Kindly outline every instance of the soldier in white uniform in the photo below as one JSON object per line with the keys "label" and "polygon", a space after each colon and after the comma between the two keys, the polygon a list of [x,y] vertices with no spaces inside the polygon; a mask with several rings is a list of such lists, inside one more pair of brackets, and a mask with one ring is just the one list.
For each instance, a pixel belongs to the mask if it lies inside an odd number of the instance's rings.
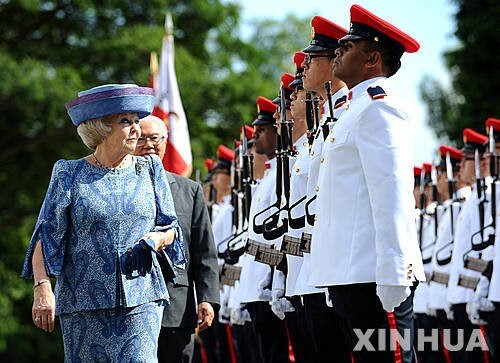
{"label": "soldier in white uniform", "polygon": [[[475,175],[476,175],[474,155],[478,151],[483,176],[489,173],[486,160],[483,156],[487,149],[488,137],[467,128],[463,131],[464,145],[462,149],[464,156],[460,169],[461,176],[465,182],[473,186],[471,198],[464,204],[458,219],[455,233],[447,298],[451,306],[452,313],[450,315],[453,319],[455,326],[464,337],[464,341],[468,342],[474,330],[480,327],[470,321],[465,306],[474,299],[474,290],[481,275],[479,272],[464,267],[464,256],[479,257],[478,251],[471,251],[471,241],[472,235],[480,230],[479,215],[479,202]],[[464,348],[457,353],[462,362],[483,362],[483,352],[476,348],[471,352]]]}
{"label": "soldier in white uniform", "polygon": [[[414,312],[415,328],[423,331],[426,336],[430,336],[433,329],[438,329],[438,322],[434,312],[428,309],[428,305],[430,297],[430,289],[429,285],[432,269],[432,257],[436,243],[437,237],[437,231],[441,222],[444,209],[443,205],[438,203],[443,197],[439,194],[437,170],[438,166],[435,166],[431,163],[424,163],[422,168],[425,178],[422,178],[424,195],[424,206],[419,214],[418,225],[418,235],[424,269],[426,277],[426,281],[419,284],[415,291],[413,303],[414,305]],[[419,357],[423,362],[430,363],[438,363],[442,362],[444,358],[440,349],[434,350],[431,344],[424,344],[419,353]],[[415,346],[419,347],[418,334],[415,340]]]}
{"label": "soldier in white uniform", "polygon": [[[314,218],[316,210],[317,179],[321,162],[321,151],[324,141],[323,126],[330,114],[327,91],[325,87],[325,82],[331,82],[331,88],[333,108],[333,119],[338,118],[343,110],[347,96],[347,88],[344,83],[332,74],[335,51],[339,45],[337,40],[346,35],[347,31],[336,24],[320,16],[314,16],[311,21],[312,29],[312,38],[310,44],[303,51],[307,53],[303,63],[304,70],[302,80],[304,89],[320,99],[320,114],[321,120],[315,134],[311,135],[312,145],[308,146],[309,157],[306,162],[308,166],[300,167],[301,160],[296,163],[298,176],[306,179],[306,224],[302,232],[312,235],[312,245],[315,237],[313,232]],[[342,319],[335,311],[329,302],[324,288],[317,288],[309,282],[311,267],[310,253],[304,253],[293,291],[289,291],[290,294],[300,295],[303,302],[305,319],[312,336],[319,362],[350,362],[351,356],[351,348],[347,343],[341,329]]]}
{"label": "soldier in white uniform", "polygon": [[[299,297],[288,294],[295,287],[295,281],[300,270],[300,263],[303,258],[287,254],[287,275],[275,268],[272,283],[272,293],[271,310],[281,319],[286,319],[288,332],[296,363],[317,361],[311,337],[305,327],[302,304]],[[306,134],[307,126],[305,119],[305,112],[300,113],[300,109],[305,107],[305,103],[294,102],[298,89],[302,89],[302,82],[297,82],[297,73],[301,79],[301,71],[298,67],[295,76],[289,73],[282,74],[281,83],[284,88],[287,121],[292,121],[293,129],[292,142],[294,151],[298,154],[290,156],[288,174],[290,179],[289,204],[290,211],[286,210],[282,211],[280,218],[288,220],[288,231],[285,235],[297,237],[297,225],[304,216],[304,203],[299,200],[306,194],[301,192],[301,183],[297,183],[297,171],[304,167],[303,159],[307,159],[308,153],[304,145],[308,146]],[[301,66],[305,53],[297,52],[293,59]],[[281,113],[279,107],[274,115],[279,129],[281,125]],[[281,94],[272,102],[281,106]],[[287,177],[283,171],[283,178]]]}
{"label": "soldier in white uniform", "polygon": [[[432,270],[429,285],[428,311],[430,315],[436,316],[438,323],[438,327],[443,331],[446,329],[456,331],[453,322],[447,319],[450,307],[447,301],[447,292],[455,232],[459,213],[464,202],[470,198],[472,188],[463,181],[459,172],[460,168],[460,164],[464,155],[460,150],[446,145],[440,145],[441,160],[440,167],[440,174],[438,180],[438,189],[440,197],[443,200],[442,205],[445,210],[439,223],[438,234],[431,262]],[[449,160],[448,166],[446,161],[447,157]],[[449,352],[453,356],[455,352]]]}
{"label": "soldier in white uniform", "polygon": [[[250,314],[258,342],[258,349],[262,355],[262,361],[277,362],[288,362],[288,339],[286,333],[285,323],[274,315],[269,304],[270,298],[270,285],[265,290],[258,285],[270,274],[270,266],[254,261],[253,256],[244,254],[241,258],[243,267],[241,274],[238,292],[241,303],[245,304]],[[279,240],[265,241],[263,235],[255,232],[255,225],[261,225],[266,218],[276,210],[270,209],[264,213],[258,214],[273,204],[276,200],[276,160],[275,156],[276,142],[276,132],[273,115],[276,109],[272,101],[264,97],[258,97],[257,101],[259,115],[253,123],[255,127],[254,136],[255,140],[255,153],[266,154],[269,159],[266,163],[266,171],[252,198],[249,220],[248,238],[255,241],[268,244],[275,244],[279,248]]]}
{"label": "soldier in white uniform", "polygon": [[[491,347],[493,351],[493,362],[498,363],[500,362],[500,244],[499,233],[496,233],[496,237],[494,247],[494,253],[492,274],[489,286],[488,298],[493,304],[494,310],[490,313],[488,321],[491,340],[490,341]],[[489,117],[486,123],[487,128],[493,127],[494,132],[496,155],[500,154],[497,150],[500,146],[500,119]],[[500,214],[500,186],[498,182],[496,182],[496,226],[498,226],[500,222],[498,217]],[[498,162],[495,162],[496,170],[492,171],[492,174],[498,178]]]}
{"label": "soldier in white uniform", "polygon": [[[320,167],[317,218],[312,246],[312,282],[317,286],[328,286],[335,310],[347,320],[345,334],[354,346],[359,341],[353,329],[367,330],[382,328],[387,335],[390,327],[397,328],[403,336],[413,329],[413,309],[411,289],[416,281],[425,281],[420,251],[418,247],[414,217],[413,176],[413,154],[410,130],[412,125],[390,85],[388,78],[397,72],[401,64],[400,59],[404,52],[416,52],[420,45],[408,35],[358,5],[352,5],[351,10],[351,23],[349,35],[339,40],[341,47],[337,49],[333,72],[336,77],[344,81],[350,90],[347,108],[340,116],[331,135],[327,138],[323,147],[324,161]],[[397,344],[396,350],[379,349],[378,334],[371,334],[374,350],[365,348],[354,352],[354,358],[369,362],[394,362],[395,355],[401,357],[403,362],[412,362],[414,352]]]}

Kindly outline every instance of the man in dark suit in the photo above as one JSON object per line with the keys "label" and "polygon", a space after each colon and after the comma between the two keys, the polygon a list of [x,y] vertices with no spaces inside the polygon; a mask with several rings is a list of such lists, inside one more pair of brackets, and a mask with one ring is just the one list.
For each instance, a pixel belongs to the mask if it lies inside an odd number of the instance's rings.
{"label": "man in dark suit", "polygon": [[[211,326],[215,314],[214,307],[219,305],[219,277],[216,253],[210,221],[207,210],[201,185],[187,178],[166,171],[174,202],[176,213],[181,226],[185,242],[188,262],[185,270],[177,270],[177,280],[175,284],[168,282],[167,286],[170,297],[170,304],[165,308],[158,344],[158,356],[159,362],[191,362],[193,354],[195,329],[202,331]],[[151,115],[139,121],[142,133],[137,145],[136,155],[155,154],[163,158],[166,146],[167,130],[163,121],[157,117]]]}

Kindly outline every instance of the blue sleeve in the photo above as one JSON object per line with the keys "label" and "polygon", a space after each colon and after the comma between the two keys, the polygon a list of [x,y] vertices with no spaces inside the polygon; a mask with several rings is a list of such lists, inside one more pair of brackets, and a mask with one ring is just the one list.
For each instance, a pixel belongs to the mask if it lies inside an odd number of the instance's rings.
{"label": "blue sleeve", "polygon": [[163,231],[171,228],[175,228],[177,233],[173,243],[166,247],[165,250],[170,259],[176,267],[184,268],[186,262],[184,242],[181,228],[178,221],[175,211],[173,199],[168,181],[160,158],[156,155],[151,155],[155,191],[157,211],[156,221],[154,231]]}
{"label": "blue sleeve", "polygon": [[68,162],[63,160],[59,160],[54,165],[48,189],[37,220],[25,258],[21,276],[25,278],[33,278],[32,256],[36,245],[38,241],[42,241],[42,249],[46,271],[49,276],[56,276],[60,275],[62,269],[68,233],[68,220],[73,174],[68,168]]}

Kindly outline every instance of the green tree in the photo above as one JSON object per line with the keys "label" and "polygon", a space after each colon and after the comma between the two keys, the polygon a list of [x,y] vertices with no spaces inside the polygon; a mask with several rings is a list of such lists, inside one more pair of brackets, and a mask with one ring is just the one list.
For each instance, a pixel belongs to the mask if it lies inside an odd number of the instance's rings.
{"label": "green tree", "polygon": [[436,132],[439,137],[443,137],[458,145],[461,145],[462,131],[466,126],[485,134],[484,122],[489,117],[500,117],[500,103],[498,102],[497,89],[500,82],[500,73],[495,71],[500,63],[500,40],[497,35],[497,21],[500,15],[500,2],[493,0],[454,0],[457,6],[455,35],[460,42],[460,46],[445,53],[446,63],[452,77],[451,89],[446,89],[430,77],[426,77],[422,82],[420,87],[423,99],[427,103],[429,110],[429,124]]}
{"label": "green tree", "polygon": [[[152,50],[160,53],[165,11],[171,11],[175,27],[176,66],[179,85],[190,128],[195,168],[203,169],[204,157],[214,156],[217,144],[222,143],[231,146],[240,126],[253,120],[256,114],[255,100],[258,95],[274,97],[278,90],[280,73],[293,70],[292,53],[308,43],[309,19],[292,18],[292,23],[257,21],[253,24],[255,30],[246,41],[240,35],[240,7],[235,3],[219,0],[24,0],[18,1],[0,0],[0,113],[2,120],[0,124],[0,186],[3,194],[0,200],[0,322],[0,360],[5,361],[27,362],[62,361],[62,345],[58,328],[55,334],[46,334],[33,327],[31,320],[32,288],[30,283],[19,278],[25,252],[49,179],[53,163],[60,158],[79,158],[89,153],[78,137],[64,108],[64,103],[76,96],[77,91],[100,84],[133,82],[144,86],[149,80],[149,55]],[[268,39],[260,45],[260,37]],[[299,31],[303,38],[293,33]],[[263,30],[272,26],[273,31]]]}

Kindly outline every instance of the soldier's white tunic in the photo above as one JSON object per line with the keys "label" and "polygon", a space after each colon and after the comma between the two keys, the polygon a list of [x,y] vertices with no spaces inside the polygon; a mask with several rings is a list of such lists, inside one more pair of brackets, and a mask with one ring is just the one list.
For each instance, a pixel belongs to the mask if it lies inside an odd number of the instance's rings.
{"label": "soldier's white tunic", "polygon": [[[500,233],[497,232],[496,235],[495,244],[493,248],[493,271],[490,283],[489,295],[488,296],[489,300],[497,302],[500,302]],[[496,186],[496,227],[500,226],[500,183],[497,183]]]}
{"label": "soldier's white tunic", "polygon": [[[428,284],[432,269],[431,260],[436,240],[434,213],[438,213],[438,218],[440,212],[436,206],[435,202],[425,207],[425,212],[423,216],[422,237],[421,251],[424,269],[426,276],[426,281],[419,284],[415,291],[414,298],[414,313],[427,313],[427,306],[429,298],[429,284]],[[438,221],[438,227],[439,225],[439,219]],[[420,243],[420,236],[419,241]]]}
{"label": "soldier's white tunic", "polygon": [[[465,198],[463,202],[454,201],[452,204],[451,199],[442,203],[446,209],[440,221],[438,229],[438,235],[432,259],[432,271],[431,276],[435,275],[434,274],[449,278],[451,267],[451,259],[453,248],[454,235],[452,233],[452,224],[451,217],[453,216],[453,222],[454,230],[456,230],[457,222],[461,207],[464,201],[469,199],[471,195],[471,190],[469,186],[461,188],[457,192],[457,199]],[[429,285],[429,307],[433,309],[447,309],[448,305],[447,298],[447,284],[430,280]],[[451,208],[453,208],[453,214],[451,212]]]}
{"label": "soldier's white tunic", "polygon": [[[412,126],[407,115],[392,95],[386,77],[378,77],[360,83],[353,88],[350,103],[337,122],[332,134],[326,140],[323,149],[324,162],[320,166],[317,217],[311,254],[313,267],[310,281],[317,286],[325,286],[373,282],[378,284],[398,286],[410,286],[414,279],[425,280],[414,220],[413,165],[411,130]],[[367,88],[378,85],[388,94],[375,100],[367,92]]]}
{"label": "soldier's white tunic", "polygon": [[[480,230],[479,223],[479,202],[477,192],[474,188],[471,198],[464,204],[458,219],[452,258],[449,284],[448,287],[448,303],[455,304],[470,302],[474,297],[474,289],[466,288],[458,285],[460,276],[464,276],[470,278],[481,278],[481,273],[464,267],[464,254],[476,258],[480,257],[491,260],[493,249],[490,245],[485,251],[471,251],[472,246],[471,241],[472,236]],[[488,203],[485,203],[485,226],[491,221],[491,215],[489,211]]]}
{"label": "soldier's white tunic", "polygon": [[[276,179],[276,157],[271,160],[265,162],[268,166],[260,183],[252,197],[252,202],[249,217],[249,223],[248,238],[260,242],[266,243],[270,245],[273,244],[279,249],[280,248],[281,238],[274,240],[265,240],[262,234],[255,233],[253,226],[254,216],[272,204],[276,201],[276,193],[275,189]],[[254,256],[249,255],[245,255],[241,257],[250,260],[242,262],[243,267],[240,278],[239,289],[238,289],[241,294],[241,303],[260,301],[258,283],[262,281],[270,270],[269,265],[254,261]],[[258,216],[256,223],[261,225],[264,220],[277,210],[273,208]]]}
{"label": "soldier's white tunic", "polygon": [[[309,154],[307,186],[307,196],[306,200],[309,201],[317,194],[319,170],[322,160],[321,156],[324,139],[322,134],[320,133],[313,143]],[[305,252],[296,285],[296,295],[305,295],[315,293],[323,292],[326,290],[315,287],[310,281],[311,271],[311,255]],[[331,96],[334,103],[338,99],[344,96],[347,97],[348,89],[344,86]],[[312,234],[312,245],[315,239],[314,225],[309,223],[306,218],[306,225],[303,232]],[[309,214],[314,215],[316,212],[317,199],[307,205]],[[339,118],[341,114],[345,109],[345,104],[334,109],[334,118]],[[325,104],[325,114],[322,121],[323,123],[329,114],[327,104]]]}

